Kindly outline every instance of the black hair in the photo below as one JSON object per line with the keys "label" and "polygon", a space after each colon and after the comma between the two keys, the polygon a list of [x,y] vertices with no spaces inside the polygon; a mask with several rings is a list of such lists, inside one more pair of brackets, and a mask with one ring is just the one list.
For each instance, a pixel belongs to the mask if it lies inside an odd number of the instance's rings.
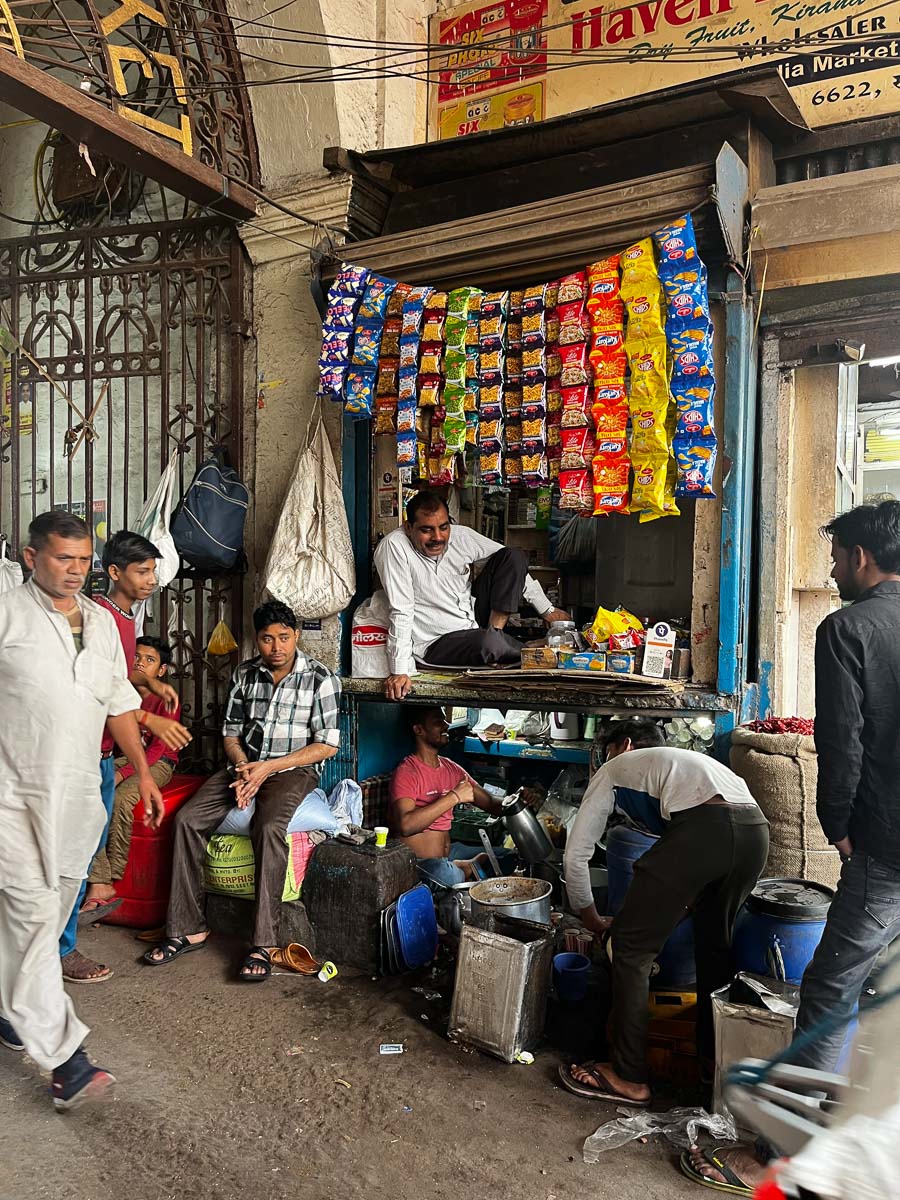
{"label": "black hair", "polygon": [[172,660],[172,649],[170,645],[157,637],[148,635],[142,635],[136,639],[136,646],[144,645],[155,650],[159,656],[161,665],[168,666]]}
{"label": "black hair", "polygon": [[406,726],[409,732],[414,735],[414,731],[416,726],[421,724],[429,713],[439,713],[443,717],[443,710],[440,705],[428,705],[408,704],[404,706],[403,715]]}
{"label": "black hair", "polygon": [[874,505],[861,505],[835,518],[821,529],[821,534],[833,539],[845,550],[850,550],[859,545],[871,555],[882,572],[889,574],[900,574],[900,501],[890,500]]}
{"label": "black hair", "polygon": [[254,632],[259,633],[264,629],[272,625],[281,624],[293,630],[297,630],[298,624],[296,616],[292,608],[278,600],[270,600],[259,606],[253,613]]}
{"label": "black hair", "polygon": [[28,533],[28,545],[35,550],[41,550],[48,542],[50,537],[55,535],[67,539],[93,539],[92,532],[83,519],[65,510],[54,510],[36,516],[30,523]]}
{"label": "black hair", "polygon": [[650,748],[663,746],[666,742],[663,733],[659,725],[650,718],[629,718],[613,722],[604,736],[603,743],[604,753],[612,746],[629,739],[635,748]]}
{"label": "black hair", "polygon": [[102,565],[107,574],[110,566],[115,565],[120,571],[133,564],[162,558],[161,551],[151,542],[141,535],[127,530],[119,530],[105,544],[102,555]]}
{"label": "black hair", "polygon": [[417,493],[408,503],[406,507],[406,520],[410,525],[414,525],[419,515],[430,515],[437,512],[442,508],[446,510],[449,516],[448,502],[435,492],[425,490]]}

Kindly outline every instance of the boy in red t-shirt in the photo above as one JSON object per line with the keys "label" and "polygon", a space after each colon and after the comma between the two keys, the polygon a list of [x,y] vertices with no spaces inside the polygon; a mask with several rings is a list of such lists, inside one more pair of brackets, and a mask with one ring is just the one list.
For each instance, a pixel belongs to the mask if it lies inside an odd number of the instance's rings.
{"label": "boy in red t-shirt", "polygon": [[[115,794],[106,845],[95,856],[90,870],[86,900],[105,902],[115,896],[115,883],[123,878],[130,848],[135,806],[139,800],[137,782],[133,768],[125,757],[116,757]],[[136,686],[143,699],[138,719],[146,757],[152,777],[161,791],[171,779],[176,765],[178,752],[170,747],[147,727],[145,714],[165,715],[176,722],[180,721],[180,704],[172,711],[167,710],[167,698],[153,693],[145,683]],[[142,636],[136,640],[134,670],[150,681],[164,678],[171,660],[171,647],[156,637]]]}

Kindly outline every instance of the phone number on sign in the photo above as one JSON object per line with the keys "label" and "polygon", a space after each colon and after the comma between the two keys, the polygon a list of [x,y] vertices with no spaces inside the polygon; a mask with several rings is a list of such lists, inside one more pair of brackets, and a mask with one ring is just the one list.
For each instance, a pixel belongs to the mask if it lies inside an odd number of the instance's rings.
{"label": "phone number on sign", "polygon": [[[827,92],[817,91],[811,96],[811,102],[815,107],[826,103],[830,104],[857,99],[876,99],[882,94],[880,88],[873,88],[867,80],[857,84],[849,84],[829,89]],[[895,76],[894,81],[894,88],[900,88],[900,76]]]}

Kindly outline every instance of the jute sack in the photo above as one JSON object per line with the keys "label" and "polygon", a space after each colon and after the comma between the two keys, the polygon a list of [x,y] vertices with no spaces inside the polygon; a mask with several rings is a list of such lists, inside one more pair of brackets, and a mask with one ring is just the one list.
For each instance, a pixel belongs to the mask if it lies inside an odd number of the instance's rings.
{"label": "jute sack", "polygon": [[770,824],[770,848],[766,871],[768,876],[801,878],[835,887],[840,874],[840,855],[829,844],[818,822],[816,810],[817,760],[813,738],[796,734],[775,734],[759,733],[738,728],[732,733],[730,759],[732,769],[744,779]]}

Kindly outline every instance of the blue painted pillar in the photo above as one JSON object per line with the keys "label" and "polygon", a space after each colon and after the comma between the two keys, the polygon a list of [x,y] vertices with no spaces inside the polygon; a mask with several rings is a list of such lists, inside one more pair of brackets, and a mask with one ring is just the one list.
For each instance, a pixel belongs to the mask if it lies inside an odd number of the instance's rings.
{"label": "blue painted pillar", "polygon": [[349,605],[341,615],[342,628],[341,645],[341,672],[349,676],[351,664],[350,642],[353,613],[361,600],[370,595],[370,583],[372,567],[372,551],[370,534],[371,456],[371,426],[369,421],[355,421],[345,415],[343,419],[341,454],[341,481],[355,563],[357,590]]}

